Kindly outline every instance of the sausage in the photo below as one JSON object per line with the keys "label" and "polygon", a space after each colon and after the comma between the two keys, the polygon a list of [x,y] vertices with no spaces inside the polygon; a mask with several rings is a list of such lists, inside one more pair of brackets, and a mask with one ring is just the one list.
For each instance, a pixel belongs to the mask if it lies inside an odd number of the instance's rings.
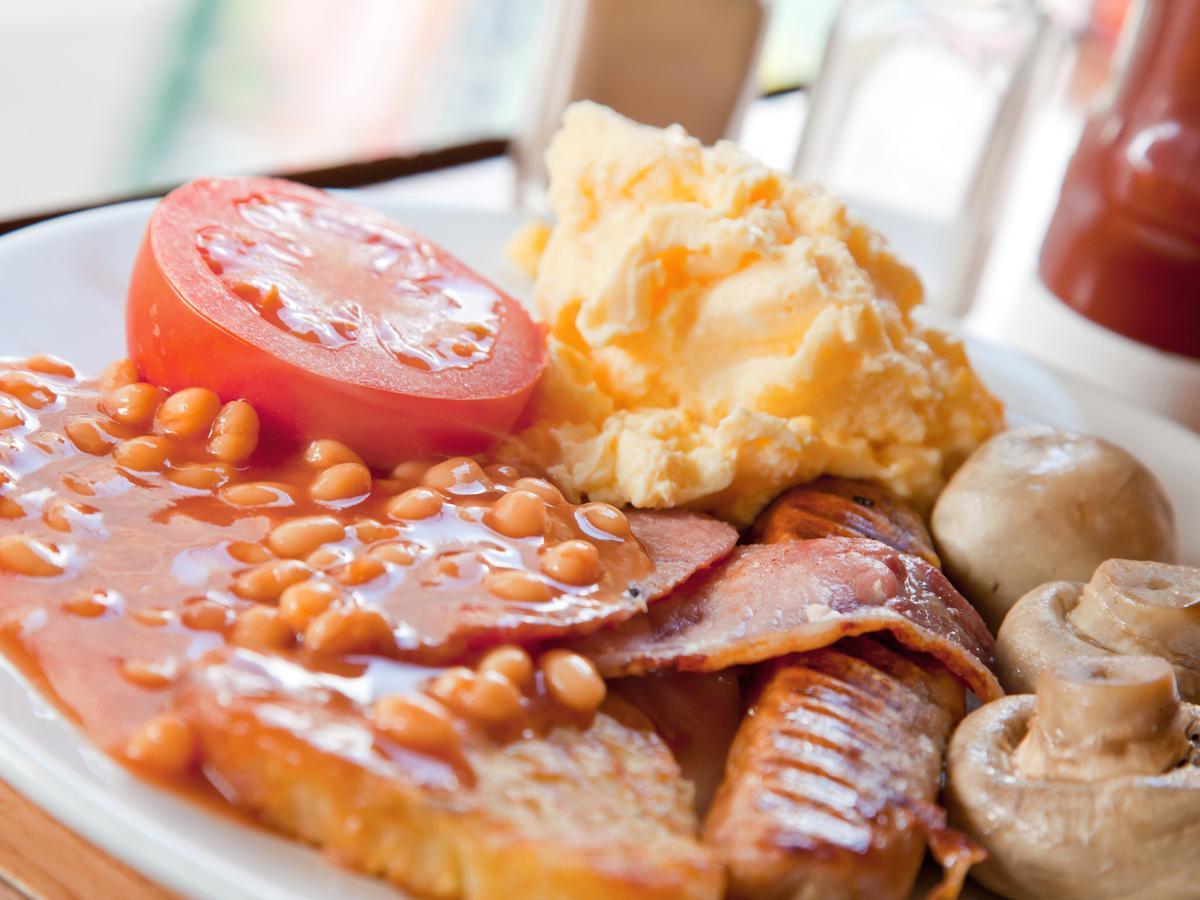
{"label": "sausage", "polygon": [[[927,843],[944,869],[943,883],[934,893],[941,900],[957,897],[968,869],[985,855],[975,844],[945,826],[945,813],[936,803],[949,735],[965,713],[965,690],[960,681],[930,655],[897,648],[888,637],[844,638],[832,646],[778,659],[759,665],[753,703],[734,740],[723,780],[705,824],[705,840],[726,864],[730,897],[801,900],[861,898],[902,900],[910,895]],[[835,536],[876,540],[939,565],[928,531],[917,514],[882,488],[856,481],[827,478],[785,493],[755,523],[750,535],[766,544]]]}
{"label": "sausage", "polygon": [[[965,695],[962,685],[933,659],[890,648],[879,638],[853,638],[824,649],[779,659],[758,667],[756,696],[733,744],[722,783],[705,824],[704,840],[726,864],[730,898],[857,899],[908,898],[924,855],[927,834],[958,851],[962,846],[943,837],[946,815],[936,804],[945,747],[952,729],[965,713]],[[965,853],[951,853],[947,896],[954,896],[973,858],[969,847]]]}

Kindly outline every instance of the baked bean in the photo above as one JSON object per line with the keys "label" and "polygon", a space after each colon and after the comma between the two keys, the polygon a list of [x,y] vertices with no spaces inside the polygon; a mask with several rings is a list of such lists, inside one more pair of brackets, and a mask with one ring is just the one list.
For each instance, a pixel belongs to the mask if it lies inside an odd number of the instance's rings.
{"label": "baked bean", "polygon": [[24,510],[19,503],[10,497],[4,496],[0,496],[0,519],[14,519],[24,517]]}
{"label": "baked bean", "polygon": [[113,459],[118,465],[131,470],[141,472],[161,471],[166,466],[171,448],[167,440],[156,435],[143,435],[118,443],[113,452]]}
{"label": "baked bean", "polygon": [[55,402],[57,396],[49,386],[31,374],[17,371],[10,370],[0,372],[0,392],[11,395],[26,406],[35,409],[41,409]]}
{"label": "baked bean", "polygon": [[238,614],[230,635],[231,642],[242,647],[265,650],[284,649],[292,645],[296,635],[273,607],[256,606],[244,610]]}
{"label": "baked bean", "polygon": [[392,469],[391,478],[411,485],[421,482],[426,473],[436,461],[428,459],[415,459],[401,462]]}
{"label": "baked bean", "polygon": [[607,534],[619,537],[628,537],[631,533],[627,517],[623,512],[610,504],[599,502],[591,502],[582,505],[576,511],[577,518],[581,518],[595,528]]}
{"label": "baked bean", "polygon": [[326,571],[345,565],[353,559],[353,552],[347,548],[336,546],[324,546],[314,551],[305,558],[306,563],[315,570]]}
{"label": "baked bean", "polygon": [[29,444],[51,456],[59,456],[63,455],[68,442],[63,436],[55,432],[42,430],[31,434],[28,438]]}
{"label": "baked bean", "polygon": [[43,521],[52,529],[64,533],[70,532],[72,518],[96,513],[96,509],[58,497],[50,499],[44,506],[42,515]]}
{"label": "baked bean", "polygon": [[408,695],[392,695],[381,698],[375,705],[373,715],[376,726],[383,734],[403,746],[419,752],[443,756],[450,755],[457,756],[460,748],[460,739],[450,712],[438,701],[422,694],[417,693]]}
{"label": "baked bean", "polygon": [[455,556],[447,555],[437,559],[433,568],[436,573],[444,578],[456,579],[461,577],[460,564],[460,560]]}
{"label": "baked bean", "polygon": [[461,712],[465,708],[466,698],[478,676],[476,672],[464,666],[455,666],[448,669],[430,682],[427,689],[429,694],[450,708]]}
{"label": "baked bean", "polygon": [[410,486],[410,482],[398,479],[390,478],[376,478],[373,483],[374,487],[379,493],[389,496],[397,494]]}
{"label": "baked bean", "polygon": [[595,711],[606,696],[606,685],[592,661],[572,651],[557,649],[546,653],[541,657],[539,664],[548,692],[557,701],[572,711],[583,714],[589,714]]}
{"label": "baked bean", "polygon": [[259,416],[253,406],[245,400],[234,400],[224,405],[213,423],[207,449],[210,454],[225,462],[235,465],[241,465],[249,459],[257,447],[260,428]]}
{"label": "baked bean", "polygon": [[477,462],[467,457],[452,457],[434,465],[425,472],[422,481],[426,486],[454,493],[476,493],[480,485],[487,487],[487,477]]}
{"label": "baked bean", "polygon": [[138,610],[133,613],[133,617],[140,623],[148,627],[163,627],[171,622],[174,616],[173,612],[167,609],[159,608],[146,608]]}
{"label": "baked bean", "polygon": [[108,606],[93,595],[89,595],[68,600],[62,607],[72,614],[84,618],[96,618],[107,612]]}
{"label": "baked bean", "polygon": [[530,573],[516,570],[504,570],[491,573],[484,580],[484,587],[495,596],[504,600],[521,603],[537,603],[549,601],[553,594],[552,588],[538,577]]}
{"label": "baked bean", "polygon": [[206,388],[192,387],[175,392],[163,401],[156,413],[156,423],[163,432],[172,436],[188,439],[208,432],[221,409],[221,402],[216,393]]}
{"label": "baked bean", "polygon": [[321,471],[314,480],[310,488],[310,495],[318,501],[329,502],[343,501],[364,496],[370,492],[372,483],[371,472],[361,463],[348,462],[336,464]]}
{"label": "baked bean", "polygon": [[353,450],[340,441],[329,439],[319,439],[311,442],[306,448],[303,455],[304,461],[311,467],[317,469],[324,469],[343,463],[356,463],[360,465],[364,464],[362,458]]}
{"label": "baked bean", "polygon": [[114,420],[126,425],[140,426],[149,422],[165,394],[164,390],[148,383],[136,382],[115,389],[106,394],[101,402],[101,409]]}
{"label": "baked bean", "polygon": [[233,592],[243,598],[260,602],[267,602],[276,600],[285,588],[309,578],[313,571],[306,565],[296,560],[289,559],[274,561],[262,564],[241,574],[234,583]]}
{"label": "baked bean", "polygon": [[[6,398],[0,398],[0,430],[10,429],[24,424],[25,420],[18,407]],[[69,431],[70,425],[67,426]]]}
{"label": "baked bean", "polygon": [[141,687],[149,689],[160,689],[168,686],[176,679],[178,672],[178,665],[172,660],[162,661],[128,660],[121,665],[121,673],[126,680]]}
{"label": "baked bean", "polygon": [[514,489],[527,491],[535,494],[540,497],[548,504],[560,504],[566,501],[560,490],[548,481],[538,478],[527,477],[518,479],[513,485]]}
{"label": "baked bean", "polygon": [[64,429],[67,436],[75,447],[82,452],[90,455],[101,456],[106,455],[116,443],[116,439],[101,427],[99,420],[92,418],[77,418],[67,422]]}
{"label": "baked bean", "polygon": [[230,609],[214,601],[204,598],[200,598],[185,605],[181,611],[180,620],[183,625],[192,630],[210,632],[223,632],[228,626],[233,613]]}
{"label": "baked bean", "polygon": [[489,724],[499,724],[512,721],[522,713],[522,696],[520,691],[505,675],[492,671],[487,671],[478,675],[463,696],[463,713],[476,720]]}
{"label": "baked bean", "polygon": [[517,479],[520,475],[519,471],[513,466],[507,464],[499,463],[487,466],[484,470],[486,475],[494,481],[504,483],[511,482]]}
{"label": "baked bean", "polygon": [[547,513],[545,501],[535,493],[522,490],[513,490],[503,495],[484,516],[485,523],[499,533],[512,538],[523,538],[543,535],[545,530]]}
{"label": "baked bean", "polygon": [[198,754],[198,739],[190,723],[176,712],[166,712],[152,718],[136,730],[130,737],[125,748],[125,755],[129,760],[162,776],[177,777],[184,775],[192,768]]}
{"label": "baked bean", "polygon": [[61,574],[65,569],[54,559],[57,555],[57,548],[29,536],[20,534],[0,535],[0,569],[19,575],[47,577]]}
{"label": "baked bean", "polygon": [[389,500],[386,508],[389,517],[396,519],[418,520],[431,517],[441,511],[443,503],[442,498],[434,491],[425,487],[416,487],[408,490]]}
{"label": "baked bean", "polygon": [[361,607],[332,607],[319,615],[309,624],[304,633],[305,648],[315,653],[327,654],[372,653],[387,654],[395,649],[395,636],[387,620],[379,610]]}
{"label": "baked bean", "polygon": [[106,601],[106,596],[101,592],[93,592],[93,593],[71,599],[65,602],[62,607],[74,615],[85,618],[97,618],[109,610],[109,606]]}
{"label": "baked bean", "polygon": [[107,367],[101,377],[100,387],[103,392],[110,393],[117,389],[138,382],[139,376],[136,367],[130,359],[123,359],[114,362]]}
{"label": "baked bean", "polygon": [[260,544],[244,541],[231,542],[225,550],[235,561],[250,565],[266,562],[272,558],[272,554],[267,548]]}
{"label": "baked bean", "polygon": [[73,379],[76,375],[75,371],[71,365],[60,358],[47,354],[39,354],[25,360],[25,368],[44,374]]}
{"label": "baked bean", "polygon": [[286,624],[297,632],[304,632],[315,617],[328,610],[339,597],[341,592],[335,585],[324,581],[308,580],[290,586],[281,595],[278,608],[279,616]]}
{"label": "baked bean", "polygon": [[541,564],[543,572],[555,580],[573,585],[585,585],[594,583],[599,578],[600,566],[599,552],[594,544],[583,540],[568,540],[546,549],[542,555]]}
{"label": "baked bean", "polygon": [[363,519],[355,522],[352,526],[355,537],[364,544],[370,544],[378,541],[391,539],[399,536],[399,531],[395,526],[384,524],[372,519]]}
{"label": "baked bean", "polygon": [[411,565],[417,556],[409,544],[397,542],[375,545],[367,551],[367,555],[386,563],[405,566]]}
{"label": "baked bean", "polygon": [[272,530],[267,540],[269,548],[281,557],[298,558],[307,555],[322,545],[344,539],[345,529],[341,521],[332,516],[318,515],[291,519],[280,524]]}
{"label": "baked bean", "polygon": [[503,645],[488,652],[479,663],[478,669],[480,673],[495,672],[502,675],[519,688],[526,688],[531,684],[533,675],[533,663],[529,654],[522,648],[516,645]]}
{"label": "baked bean", "polygon": [[387,570],[383,562],[377,558],[369,556],[359,556],[350,561],[336,576],[341,583],[351,586],[355,586],[367,583],[385,574]]}
{"label": "baked bean", "polygon": [[212,491],[222,487],[233,478],[235,471],[228,462],[209,462],[207,463],[186,463],[170,469],[166,473],[167,479],[181,486],[199,490]]}
{"label": "baked bean", "polygon": [[280,507],[291,506],[295,501],[295,489],[290,485],[279,482],[249,482],[227,486],[220,491],[220,498],[231,505],[247,507],[262,506]]}
{"label": "baked bean", "polygon": [[63,475],[60,480],[64,487],[76,494],[83,496],[95,496],[95,490],[94,483],[89,479],[70,473]]}

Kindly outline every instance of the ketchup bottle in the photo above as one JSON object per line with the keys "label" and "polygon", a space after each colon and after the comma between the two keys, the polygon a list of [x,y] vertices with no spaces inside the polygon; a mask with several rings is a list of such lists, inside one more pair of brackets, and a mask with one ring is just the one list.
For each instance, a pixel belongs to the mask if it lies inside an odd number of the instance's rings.
{"label": "ketchup bottle", "polygon": [[1099,327],[1084,346],[1063,317],[1040,338],[1042,344],[1059,340],[1062,358],[1049,360],[1200,427],[1200,0],[1145,0],[1135,40],[1109,103],[1089,120],[1064,178],[1060,198],[1042,246],[1038,270],[1042,286],[1059,301]]}

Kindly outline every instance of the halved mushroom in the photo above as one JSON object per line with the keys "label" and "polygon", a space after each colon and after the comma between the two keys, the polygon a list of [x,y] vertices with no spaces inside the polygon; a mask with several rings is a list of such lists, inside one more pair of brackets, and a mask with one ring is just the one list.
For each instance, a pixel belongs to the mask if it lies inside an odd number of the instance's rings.
{"label": "halved mushroom", "polygon": [[1045,427],[1035,427],[1003,432],[984,443],[953,476],[934,508],[930,526],[947,575],[996,632],[1008,611],[1021,596],[1041,584],[1059,579],[1082,581],[1104,560],[1112,558],[1175,561],[1174,515],[1162,486],[1148,469],[1125,450],[1098,438]]}
{"label": "halved mushroom", "polygon": [[1030,693],[1035,687],[1039,673],[1057,660],[1082,656],[1147,654],[1164,658],[1173,666],[1181,695],[1189,701],[1200,702],[1200,569],[1152,562],[1109,560],[1098,567],[1087,585],[1076,582],[1051,582],[1028,593],[1012,608],[999,631],[996,648],[997,666],[1002,685],[1010,693]]}
{"label": "halved mushroom", "polygon": [[1154,898],[1158,900],[1195,897],[1200,878],[1200,855],[1194,851],[1200,839],[1200,706],[1180,703],[1171,667],[1159,657],[1108,657],[1062,660],[1045,671],[1035,696],[1011,696],[981,707],[965,719],[952,738],[948,758],[946,804],[952,823],[984,846],[989,856],[970,873],[987,887],[1009,898]]}

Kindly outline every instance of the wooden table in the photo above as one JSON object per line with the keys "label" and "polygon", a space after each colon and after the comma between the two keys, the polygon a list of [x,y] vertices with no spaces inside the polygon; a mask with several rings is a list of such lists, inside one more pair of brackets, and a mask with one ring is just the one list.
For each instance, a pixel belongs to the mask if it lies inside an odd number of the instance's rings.
{"label": "wooden table", "polygon": [[0,900],[81,900],[167,900],[176,896],[145,878],[64,826],[3,782],[0,782]]}

